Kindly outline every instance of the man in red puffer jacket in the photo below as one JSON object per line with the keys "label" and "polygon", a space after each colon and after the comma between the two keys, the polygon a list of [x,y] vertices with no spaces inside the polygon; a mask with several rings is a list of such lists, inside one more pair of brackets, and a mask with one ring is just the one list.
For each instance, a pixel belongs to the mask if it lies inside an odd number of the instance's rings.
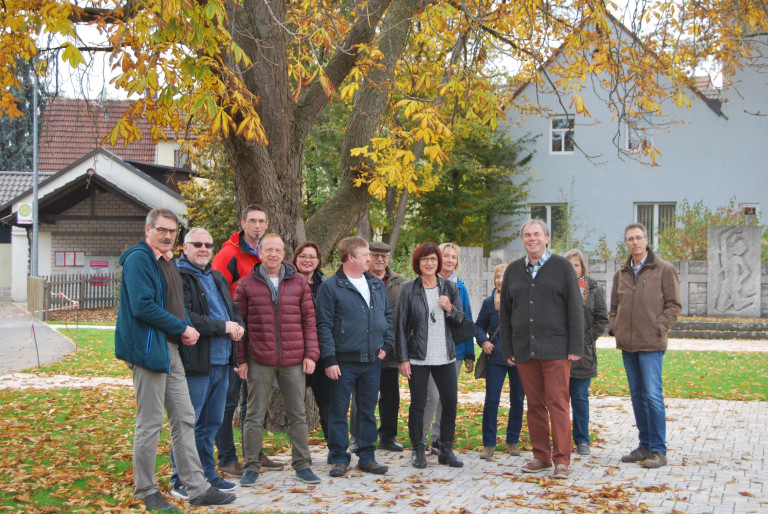
{"label": "man in red puffer jacket", "polygon": [[245,442],[245,472],[240,482],[242,486],[252,486],[258,478],[261,465],[259,455],[263,442],[263,422],[271,394],[273,381],[276,377],[283,395],[288,422],[288,431],[292,446],[292,463],[298,480],[312,485],[321,481],[310,469],[311,455],[308,446],[308,431],[304,401],[305,389],[305,374],[311,374],[320,355],[316,331],[314,302],[307,280],[289,263],[283,261],[285,254],[283,239],[277,234],[268,234],[261,239],[262,262],[254,267],[250,275],[242,277],[236,289],[234,301],[240,310],[246,326],[246,337],[237,343],[238,375],[248,382],[247,414],[243,437]]}

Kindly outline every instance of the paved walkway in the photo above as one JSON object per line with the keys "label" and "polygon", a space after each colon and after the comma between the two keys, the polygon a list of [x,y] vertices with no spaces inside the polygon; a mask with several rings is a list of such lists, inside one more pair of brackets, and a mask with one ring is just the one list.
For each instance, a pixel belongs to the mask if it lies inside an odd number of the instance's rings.
{"label": "paved walkway", "polygon": [[[645,470],[637,464],[620,464],[620,456],[638,445],[629,398],[604,397],[592,399],[592,429],[599,435],[590,457],[573,456],[570,479],[562,481],[551,480],[547,474],[525,475],[518,470],[532,455],[527,450],[518,458],[499,453],[493,462],[482,461],[474,451],[458,454],[465,464],[460,470],[438,465],[434,456],[428,458],[429,467],[422,471],[412,467],[409,461],[410,453],[377,452],[377,459],[391,468],[385,476],[375,476],[354,470],[345,477],[335,479],[328,476],[330,466],[325,463],[326,449],[313,446],[314,471],[324,480],[320,485],[308,486],[294,480],[292,471],[264,472],[254,488],[237,488],[237,505],[243,510],[317,512],[524,512],[534,509],[585,512],[599,511],[704,512],[731,513],[768,512],[768,413],[768,402],[739,402],[674,399],[667,400],[669,466],[655,470]],[[277,456],[288,462],[289,454]]]}
{"label": "paved walkway", "polygon": [[[75,349],[71,341],[47,325],[24,313],[24,309],[18,305],[7,302],[0,302],[0,374],[21,370],[61,360]],[[34,339],[31,335],[34,326]]]}

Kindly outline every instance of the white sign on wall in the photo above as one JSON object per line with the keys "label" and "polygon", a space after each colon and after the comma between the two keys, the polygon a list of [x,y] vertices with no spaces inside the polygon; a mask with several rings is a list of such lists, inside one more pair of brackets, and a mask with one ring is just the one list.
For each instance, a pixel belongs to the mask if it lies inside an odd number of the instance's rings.
{"label": "white sign on wall", "polygon": [[33,213],[32,204],[26,203],[21,203],[19,207],[17,214],[17,224],[33,224]]}

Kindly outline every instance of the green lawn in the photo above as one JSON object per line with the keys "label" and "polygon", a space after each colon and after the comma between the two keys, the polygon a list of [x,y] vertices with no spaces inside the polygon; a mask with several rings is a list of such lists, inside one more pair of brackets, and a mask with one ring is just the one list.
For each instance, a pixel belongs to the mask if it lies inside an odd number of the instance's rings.
{"label": "green lawn", "polygon": [[[4,443],[0,458],[0,510],[49,512],[111,509],[140,510],[139,504],[134,501],[131,471],[131,455],[135,402],[131,388],[87,388],[83,389],[33,390],[0,390],[0,426]],[[665,393],[666,397],[765,401],[768,390],[768,353],[667,352],[664,369]],[[77,352],[64,361],[34,369],[38,373],[125,377],[131,376],[126,366],[114,358],[114,332],[94,329],[63,330],[71,338],[77,337]],[[600,350],[599,354],[599,376],[591,383],[594,395],[628,395],[626,381],[619,350]],[[482,399],[478,403],[460,405],[457,416],[456,448],[461,451],[482,447],[481,431]],[[169,460],[169,438],[166,430],[161,438],[158,460],[158,472],[161,488],[168,489],[171,471]],[[461,392],[483,392],[484,383],[463,372],[459,387]],[[265,449],[278,451],[287,446],[286,434],[266,434]],[[400,434],[407,434],[407,402],[400,409]],[[525,424],[520,443],[525,447],[530,446]],[[505,419],[508,411],[500,408],[499,420]],[[317,431],[310,435],[316,439],[321,438],[321,432]],[[407,387],[405,379],[401,377],[401,386]],[[500,441],[498,451],[506,450]]]}

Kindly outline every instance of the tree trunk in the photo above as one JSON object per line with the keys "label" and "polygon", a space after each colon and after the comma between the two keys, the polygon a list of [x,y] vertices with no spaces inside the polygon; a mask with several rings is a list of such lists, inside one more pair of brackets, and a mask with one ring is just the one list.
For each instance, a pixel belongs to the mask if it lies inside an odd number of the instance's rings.
{"label": "tree trunk", "polygon": [[339,189],[332,199],[322,206],[306,224],[306,233],[320,245],[322,253],[327,256],[339,240],[348,235],[351,229],[366,214],[370,199],[366,187],[356,187],[353,181],[376,164],[361,156],[352,156],[350,150],[368,145],[378,130],[387,106],[388,97],[392,87],[395,66],[405,47],[413,16],[420,4],[417,0],[394,0],[386,14],[377,46],[384,56],[385,69],[376,68],[371,74],[356,98],[342,145],[342,166],[344,171]]}

